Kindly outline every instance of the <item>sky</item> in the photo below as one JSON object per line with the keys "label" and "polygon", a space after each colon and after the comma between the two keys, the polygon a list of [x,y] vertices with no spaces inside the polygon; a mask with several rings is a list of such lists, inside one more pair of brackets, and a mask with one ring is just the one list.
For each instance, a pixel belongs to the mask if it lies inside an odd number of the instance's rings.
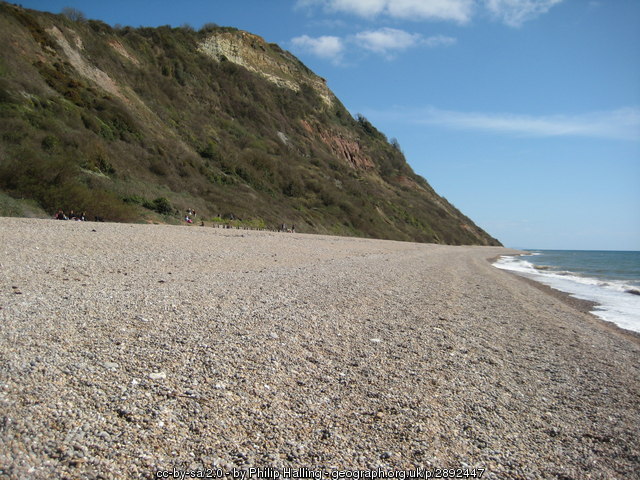
{"label": "sky", "polygon": [[473,221],[510,247],[540,249],[640,250],[640,0],[181,0],[109,0],[22,0],[23,7],[59,13],[65,6],[79,9],[87,16],[113,25],[150,26],[188,24],[197,29],[207,22],[248,30],[290,51],[322,78],[352,114],[361,113],[389,138],[396,138],[412,168]]}

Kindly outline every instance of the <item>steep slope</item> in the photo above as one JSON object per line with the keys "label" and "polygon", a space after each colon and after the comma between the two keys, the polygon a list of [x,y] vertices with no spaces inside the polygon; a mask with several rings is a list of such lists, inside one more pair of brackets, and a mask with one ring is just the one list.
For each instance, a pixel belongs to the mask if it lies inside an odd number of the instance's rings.
{"label": "steep slope", "polygon": [[322,80],[289,53],[255,35],[230,28],[210,27],[197,32],[187,28],[113,28],[97,20],[80,21],[0,3],[0,39],[5,47],[0,58],[0,190],[14,198],[33,200],[50,214],[62,207],[118,221],[177,221],[186,208],[196,209],[201,217],[214,221],[222,215],[257,227],[289,223],[301,231],[456,244],[500,244],[440,196],[409,167],[397,143],[391,142],[363,117],[353,118]]}

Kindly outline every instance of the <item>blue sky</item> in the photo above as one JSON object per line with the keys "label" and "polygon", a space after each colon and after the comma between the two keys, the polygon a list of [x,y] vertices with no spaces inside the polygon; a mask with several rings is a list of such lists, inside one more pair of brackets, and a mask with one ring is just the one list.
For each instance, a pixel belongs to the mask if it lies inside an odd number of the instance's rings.
{"label": "blue sky", "polygon": [[196,28],[207,22],[237,27],[259,35],[291,51],[326,81],[351,112],[363,114],[390,138],[397,138],[412,168],[458,208],[509,247],[531,248],[640,250],[640,0],[212,0],[156,1],[22,0],[22,6],[56,12],[69,5],[107,23],[136,26],[179,25],[187,23]]}

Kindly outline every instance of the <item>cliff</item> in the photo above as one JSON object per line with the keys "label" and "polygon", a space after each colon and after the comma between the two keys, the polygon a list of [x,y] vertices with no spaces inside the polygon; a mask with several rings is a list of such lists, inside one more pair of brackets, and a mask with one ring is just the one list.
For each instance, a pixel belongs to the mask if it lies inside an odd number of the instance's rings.
{"label": "cliff", "polygon": [[432,190],[427,181],[413,172],[396,143],[392,143],[362,116],[354,119],[321,79],[289,53],[255,35],[231,28],[209,27],[196,32],[188,28],[114,28],[95,20],[76,20],[0,3],[0,39],[5,47],[0,58],[0,213],[20,214],[38,207],[50,215],[61,207],[116,221],[177,222],[186,208],[196,209],[202,219],[216,221],[221,215],[254,227],[291,223],[300,231],[442,243],[495,245],[500,244]]}

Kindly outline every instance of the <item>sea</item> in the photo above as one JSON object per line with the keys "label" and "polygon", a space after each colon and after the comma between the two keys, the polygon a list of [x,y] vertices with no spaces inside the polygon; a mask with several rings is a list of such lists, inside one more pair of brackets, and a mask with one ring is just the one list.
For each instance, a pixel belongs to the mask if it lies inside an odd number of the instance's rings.
{"label": "sea", "polygon": [[562,250],[525,250],[528,254],[517,256],[502,256],[493,265],[499,268],[513,271],[580,299],[589,300],[597,303],[592,313],[604,320],[612,322],[624,329],[640,332],[640,251],[584,251]]}

